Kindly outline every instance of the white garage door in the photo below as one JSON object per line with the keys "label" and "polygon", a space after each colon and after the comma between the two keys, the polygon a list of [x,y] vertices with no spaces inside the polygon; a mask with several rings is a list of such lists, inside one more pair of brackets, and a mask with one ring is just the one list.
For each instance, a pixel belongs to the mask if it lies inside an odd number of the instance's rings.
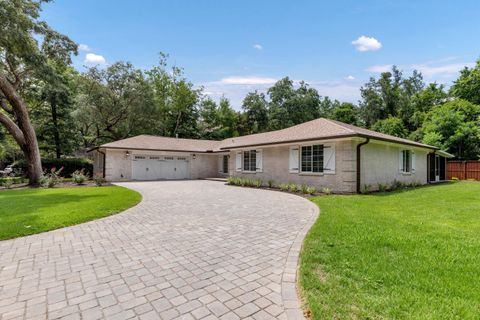
{"label": "white garage door", "polygon": [[132,161],[132,180],[150,180],[173,179],[187,179],[189,176],[189,162],[188,157],[164,156],[138,155],[134,155]]}

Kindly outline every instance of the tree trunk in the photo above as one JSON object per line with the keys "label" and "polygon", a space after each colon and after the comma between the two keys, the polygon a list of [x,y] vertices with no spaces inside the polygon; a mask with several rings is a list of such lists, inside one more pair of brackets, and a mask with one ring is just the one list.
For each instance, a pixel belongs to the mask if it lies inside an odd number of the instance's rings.
{"label": "tree trunk", "polygon": [[0,117],[0,121],[13,136],[21,148],[25,156],[28,165],[27,168],[27,177],[28,175],[30,185],[38,186],[43,173],[42,170],[40,153],[36,136],[36,134],[30,120],[27,107],[24,101],[16,92],[15,88],[11,85],[6,77],[0,74],[0,90],[1,90],[12,107],[14,115],[15,115],[16,123],[4,114]]}

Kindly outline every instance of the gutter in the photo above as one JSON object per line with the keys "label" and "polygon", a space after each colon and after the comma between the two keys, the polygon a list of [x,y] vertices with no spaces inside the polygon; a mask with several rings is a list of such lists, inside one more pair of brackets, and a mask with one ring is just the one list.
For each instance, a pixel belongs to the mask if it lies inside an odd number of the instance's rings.
{"label": "gutter", "polygon": [[370,142],[370,138],[367,137],[365,141],[357,145],[356,156],[356,192],[359,193],[361,192],[361,148],[362,146],[367,144]]}
{"label": "gutter", "polygon": [[105,178],[106,176],[106,153],[105,153],[98,148],[97,147],[97,152],[101,153],[103,156],[103,164],[102,177]]}

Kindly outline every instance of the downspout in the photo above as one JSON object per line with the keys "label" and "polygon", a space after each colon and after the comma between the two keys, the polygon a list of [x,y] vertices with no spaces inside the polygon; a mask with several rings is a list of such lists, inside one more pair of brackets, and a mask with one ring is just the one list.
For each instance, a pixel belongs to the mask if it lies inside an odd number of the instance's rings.
{"label": "downspout", "polygon": [[103,155],[103,160],[102,177],[105,178],[106,176],[106,154],[103,152],[99,150],[101,149],[97,149],[97,151]]}
{"label": "downspout", "polygon": [[365,138],[367,139],[363,142],[357,145],[356,154],[356,192],[359,193],[361,192],[361,147],[364,145],[368,144],[370,140],[370,138]]}

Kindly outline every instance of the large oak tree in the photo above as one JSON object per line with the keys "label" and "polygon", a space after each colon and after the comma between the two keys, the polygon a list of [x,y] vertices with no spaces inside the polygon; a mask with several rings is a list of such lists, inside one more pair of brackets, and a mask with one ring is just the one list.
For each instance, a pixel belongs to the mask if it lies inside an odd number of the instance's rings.
{"label": "large oak tree", "polygon": [[58,79],[51,62],[58,63],[71,64],[70,58],[72,53],[77,54],[77,45],[67,37],[54,30],[44,21],[40,20],[41,5],[50,0],[2,0],[0,4],[0,102],[1,109],[0,114],[0,122],[13,137],[21,149],[28,164],[28,176],[32,185],[38,184],[42,174],[41,159],[36,134],[29,115],[29,108],[23,96],[23,92],[33,83],[39,80],[53,85]]}

